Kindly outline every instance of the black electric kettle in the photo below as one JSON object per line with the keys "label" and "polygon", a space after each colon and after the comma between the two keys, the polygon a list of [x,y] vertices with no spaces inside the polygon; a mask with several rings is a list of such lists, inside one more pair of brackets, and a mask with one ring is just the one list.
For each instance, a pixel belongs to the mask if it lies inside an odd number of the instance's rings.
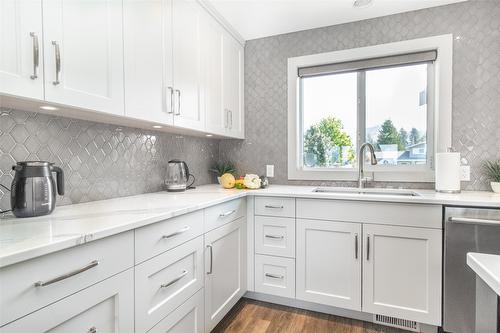
{"label": "black electric kettle", "polygon": [[59,195],[64,195],[64,174],[61,168],[55,166],[51,163],[42,161],[26,161],[20,162],[11,168],[15,171],[14,179],[11,186],[11,205],[12,213],[17,217],[30,217],[50,214],[54,210],[56,201],[56,185],[52,173],[55,172],[57,177],[57,191]]}

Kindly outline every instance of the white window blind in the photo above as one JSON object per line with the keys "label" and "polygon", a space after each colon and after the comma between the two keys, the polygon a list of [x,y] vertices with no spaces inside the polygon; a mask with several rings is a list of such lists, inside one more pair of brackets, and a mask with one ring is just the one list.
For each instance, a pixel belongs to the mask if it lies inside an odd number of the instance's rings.
{"label": "white window blind", "polygon": [[414,53],[389,56],[351,61],[336,63],[315,66],[298,68],[298,76],[302,78],[316,76],[340,73],[350,72],[369,69],[415,64],[419,63],[432,62],[437,59],[437,50],[432,50],[430,51],[426,51]]}

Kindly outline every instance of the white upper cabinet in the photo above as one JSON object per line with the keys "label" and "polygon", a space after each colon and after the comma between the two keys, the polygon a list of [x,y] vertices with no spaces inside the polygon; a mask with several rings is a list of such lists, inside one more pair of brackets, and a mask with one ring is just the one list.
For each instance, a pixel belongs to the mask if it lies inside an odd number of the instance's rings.
{"label": "white upper cabinet", "polygon": [[226,122],[227,134],[233,137],[244,138],[244,124],[243,101],[243,48],[241,44],[232,37],[229,33],[225,32],[223,36],[223,104],[224,114],[226,118]]}
{"label": "white upper cabinet", "polygon": [[204,13],[201,23],[202,27],[201,31],[202,41],[201,47],[203,80],[202,81],[202,107],[205,111],[206,117],[206,130],[215,134],[240,138],[244,137],[243,123],[243,46],[235,39],[209,14]]}
{"label": "white upper cabinet", "polygon": [[212,133],[222,135],[226,135],[226,122],[225,113],[223,109],[222,90],[222,65],[223,29],[215,19],[209,13],[205,13],[202,17],[202,27],[201,32],[202,40],[201,51],[203,55],[202,60],[202,72],[203,76],[202,93],[202,108],[204,108],[206,119],[206,130]]}
{"label": "white upper cabinet", "polygon": [[173,109],[172,98],[173,94],[172,69],[172,0],[152,0],[148,1],[138,0],[124,0],[124,51],[125,95],[125,116],[169,125],[173,125]]}
{"label": "white upper cabinet", "polygon": [[297,247],[296,268],[297,272],[296,283],[296,298],[303,300],[359,311],[361,310],[361,224],[314,220],[297,219]]}
{"label": "white upper cabinet", "polygon": [[372,225],[364,224],[363,283],[363,311],[366,312],[391,316],[439,326],[441,325],[441,278],[442,230],[381,225]]}
{"label": "white upper cabinet", "polygon": [[77,0],[43,0],[45,87],[45,99],[48,101],[86,109],[119,115],[124,115],[123,62],[122,14],[122,0],[103,0],[99,1]]}
{"label": "white upper cabinet", "polygon": [[173,0],[173,73],[174,95],[174,125],[180,127],[198,130],[205,130],[205,124],[204,114],[200,105],[200,91],[201,77],[200,54],[200,26],[202,9],[197,2],[188,0]]}
{"label": "white upper cabinet", "polygon": [[[85,119],[114,122],[115,117],[101,117],[87,111],[93,111],[114,116],[123,116],[130,119],[238,138],[244,138],[243,91],[243,46],[196,0],[0,0],[0,94],[29,98],[74,107]],[[64,108],[58,114],[65,116]]]}
{"label": "white upper cabinet", "polygon": [[43,93],[42,30],[42,5],[41,0],[0,0],[0,93],[2,93],[24,97],[38,99],[43,99]]}

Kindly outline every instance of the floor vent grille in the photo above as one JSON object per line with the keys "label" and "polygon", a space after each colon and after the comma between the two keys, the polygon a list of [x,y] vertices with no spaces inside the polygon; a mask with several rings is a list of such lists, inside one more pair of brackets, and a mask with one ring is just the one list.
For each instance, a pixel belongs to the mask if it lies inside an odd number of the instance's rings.
{"label": "floor vent grille", "polygon": [[418,322],[394,317],[376,314],[374,316],[374,322],[380,324],[404,329],[409,330],[416,332],[420,332],[420,328]]}

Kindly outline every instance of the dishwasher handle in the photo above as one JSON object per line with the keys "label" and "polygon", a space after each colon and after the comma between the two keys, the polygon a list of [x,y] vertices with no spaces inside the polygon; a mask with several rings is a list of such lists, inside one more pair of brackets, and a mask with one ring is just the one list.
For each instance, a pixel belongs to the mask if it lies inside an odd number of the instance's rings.
{"label": "dishwasher handle", "polygon": [[477,218],[454,217],[449,217],[448,221],[450,222],[457,223],[469,224],[490,225],[496,225],[500,226],[500,220],[487,219]]}

